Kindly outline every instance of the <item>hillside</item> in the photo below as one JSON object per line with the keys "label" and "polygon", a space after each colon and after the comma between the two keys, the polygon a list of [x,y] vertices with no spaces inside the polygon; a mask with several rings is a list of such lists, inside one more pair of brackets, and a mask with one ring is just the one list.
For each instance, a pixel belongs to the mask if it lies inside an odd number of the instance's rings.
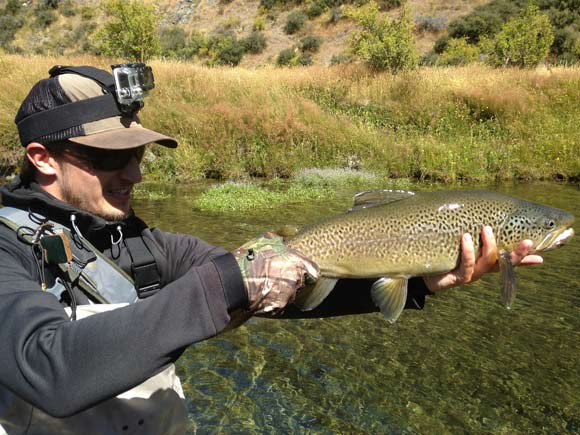
{"label": "hillside", "polygon": [[[308,19],[299,31],[291,35],[283,31],[288,15],[297,10],[305,10],[311,2],[285,2],[267,10],[260,6],[260,0],[163,0],[157,2],[160,32],[176,27],[182,29],[187,33],[198,32],[206,36],[226,31],[240,38],[247,37],[258,25],[266,39],[266,48],[260,54],[245,54],[240,65],[244,67],[253,67],[274,63],[281,50],[298,46],[306,35],[316,35],[322,42],[319,50],[311,55],[314,64],[329,64],[332,58],[345,52],[347,38],[354,28],[354,24],[340,15],[339,8],[327,8],[318,16]],[[4,12],[0,18],[0,45],[5,51],[24,54],[37,54],[68,55],[95,52],[92,35],[105,18],[99,0],[72,1],[68,0],[2,0],[0,6]],[[416,38],[419,51],[424,54],[432,50],[435,40],[445,33],[447,25],[455,18],[466,15],[476,7],[485,4],[487,0],[435,0],[431,1],[409,0],[408,4],[416,23],[436,23],[426,31],[417,31]],[[389,9],[384,12],[396,16],[399,8]]]}

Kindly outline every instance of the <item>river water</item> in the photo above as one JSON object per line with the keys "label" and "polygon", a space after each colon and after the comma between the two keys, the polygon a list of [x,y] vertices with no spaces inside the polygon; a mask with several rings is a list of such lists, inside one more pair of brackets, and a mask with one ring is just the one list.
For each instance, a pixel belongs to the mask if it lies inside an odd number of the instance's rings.
{"label": "river water", "polygon": [[[499,300],[498,276],[492,273],[476,283],[429,298],[423,311],[405,311],[395,325],[388,324],[379,313],[326,319],[302,320],[253,319],[238,329],[190,347],[178,363],[188,403],[191,433],[256,434],[298,433],[303,434],[580,434],[580,190],[577,186],[553,184],[522,184],[487,188],[567,210],[576,215],[575,238],[565,248],[545,253],[543,265],[517,269],[518,297],[512,310],[505,310]],[[343,190],[335,199],[309,204],[292,204],[277,210],[239,214],[205,213],[194,210],[190,201],[208,185],[149,187],[171,193],[165,200],[136,200],[135,211],[151,225],[171,231],[190,233],[231,250],[261,232],[289,224],[301,225],[344,210],[350,203],[353,191]]]}

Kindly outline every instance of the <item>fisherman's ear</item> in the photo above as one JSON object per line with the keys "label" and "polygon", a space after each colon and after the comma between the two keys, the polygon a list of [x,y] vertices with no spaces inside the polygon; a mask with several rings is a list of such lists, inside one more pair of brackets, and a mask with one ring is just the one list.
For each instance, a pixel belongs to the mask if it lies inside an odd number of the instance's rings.
{"label": "fisherman's ear", "polygon": [[37,169],[40,174],[47,176],[53,176],[57,174],[58,164],[48,149],[43,145],[39,143],[33,142],[26,147],[26,156],[31,163]]}

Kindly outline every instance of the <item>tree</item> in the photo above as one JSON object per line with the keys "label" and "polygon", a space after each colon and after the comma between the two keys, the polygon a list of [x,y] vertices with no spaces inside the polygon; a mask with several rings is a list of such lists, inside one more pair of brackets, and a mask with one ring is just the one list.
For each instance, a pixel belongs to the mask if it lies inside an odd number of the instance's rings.
{"label": "tree", "polygon": [[537,6],[530,4],[526,9],[522,16],[511,20],[506,23],[496,37],[493,52],[490,58],[490,62],[496,66],[517,66],[527,68],[535,67],[547,57],[554,39],[554,35],[551,23],[547,15],[540,13]]}
{"label": "tree", "polygon": [[157,16],[155,6],[147,3],[134,0],[109,0],[104,3],[105,14],[110,18],[96,34],[96,39],[100,46],[103,54],[143,62],[160,53],[160,43],[157,31]]}
{"label": "tree", "polygon": [[361,29],[350,38],[350,46],[353,53],[362,59],[374,69],[396,72],[413,68],[417,65],[418,59],[413,32],[413,24],[408,11],[405,7],[398,19],[391,19],[385,16],[380,16],[376,1],[372,1],[360,8],[349,8],[346,13],[357,22]]}

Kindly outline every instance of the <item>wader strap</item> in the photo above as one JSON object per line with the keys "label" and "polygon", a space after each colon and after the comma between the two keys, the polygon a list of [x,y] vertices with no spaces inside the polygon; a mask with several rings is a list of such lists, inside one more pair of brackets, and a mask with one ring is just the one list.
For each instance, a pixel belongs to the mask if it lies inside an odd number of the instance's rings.
{"label": "wader strap", "polygon": [[160,277],[154,257],[149,248],[141,236],[130,238],[124,240],[131,258],[132,268],[132,273],[136,290],[139,298],[145,298],[157,292],[160,287]]}
{"label": "wader strap", "polygon": [[[85,239],[82,239],[82,247],[77,246],[68,228],[57,223],[51,222],[54,230],[64,233],[69,240],[74,260],[70,262],[59,263],[58,267],[74,282],[74,277],[78,277],[78,285],[86,293],[101,303],[133,303],[138,299],[133,280],[121,269]],[[40,223],[31,220],[28,212],[23,210],[11,207],[2,207],[0,211],[0,222],[15,231],[22,227],[28,227],[35,229]],[[50,292],[56,295],[62,293],[61,285],[55,285]],[[42,216],[35,214],[35,219],[46,220]]]}

